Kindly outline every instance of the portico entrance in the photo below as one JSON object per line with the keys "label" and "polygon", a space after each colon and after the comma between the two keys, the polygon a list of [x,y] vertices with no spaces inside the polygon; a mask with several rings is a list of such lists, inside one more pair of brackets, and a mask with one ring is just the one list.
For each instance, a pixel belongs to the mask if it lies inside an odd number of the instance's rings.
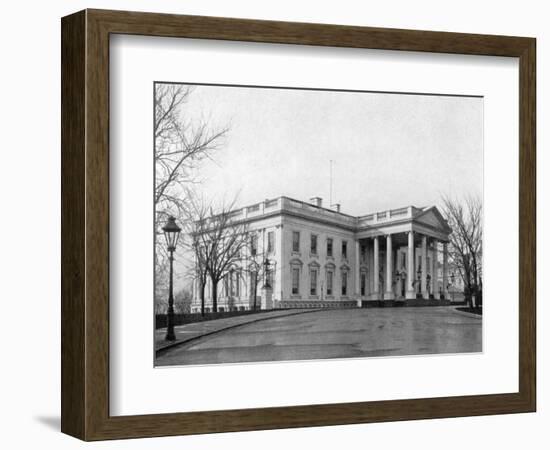
{"label": "portico entrance", "polygon": [[[356,290],[360,302],[377,302],[382,305],[400,303],[412,304],[429,300],[438,301],[447,299],[447,243],[450,230],[447,224],[436,209],[422,210],[410,207],[406,218],[391,221],[390,213],[378,218],[376,227],[372,226],[358,235],[359,258],[356,271],[359,280],[360,271],[366,271],[368,280],[366,289]],[[390,220],[380,220],[389,216]]]}

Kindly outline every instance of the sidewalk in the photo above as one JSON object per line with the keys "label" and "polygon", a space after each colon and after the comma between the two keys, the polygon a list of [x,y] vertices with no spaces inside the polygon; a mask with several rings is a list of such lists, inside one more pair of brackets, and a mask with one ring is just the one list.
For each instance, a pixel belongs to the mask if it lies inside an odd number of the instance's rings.
{"label": "sidewalk", "polygon": [[319,311],[319,309],[290,309],[288,310],[283,310],[231,317],[176,326],[175,329],[176,341],[165,341],[166,328],[159,329],[155,330],[155,349],[157,353],[162,352],[168,349],[199,338],[208,335],[232,328],[247,324],[269,319]]}

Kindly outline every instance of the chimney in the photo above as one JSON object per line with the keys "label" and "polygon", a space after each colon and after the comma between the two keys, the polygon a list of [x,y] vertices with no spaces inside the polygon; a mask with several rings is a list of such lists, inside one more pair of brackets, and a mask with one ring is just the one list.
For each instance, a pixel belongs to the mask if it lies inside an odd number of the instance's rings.
{"label": "chimney", "polygon": [[322,198],[320,197],[314,197],[310,198],[310,203],[315,205],[319,207],[322,207]]}
{"label": "chimney", "polygon": [[332,208],[336,210],[337,212],[341,212],[341,204],[339,203],[332,205]]}

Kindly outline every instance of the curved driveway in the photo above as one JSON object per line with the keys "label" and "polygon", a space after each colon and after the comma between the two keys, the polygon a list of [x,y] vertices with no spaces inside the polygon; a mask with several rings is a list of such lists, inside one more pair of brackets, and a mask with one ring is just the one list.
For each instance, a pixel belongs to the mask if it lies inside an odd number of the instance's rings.
{"label": "curved driveway", "polygon": [[482,352],[482,318],[458,313],[451,307],[403,307],[399,308],[382,308],[327,310],[266,320],[220,332],[168,350],[156,360],[156,366],[225,363],[358,357],[475,352]]}

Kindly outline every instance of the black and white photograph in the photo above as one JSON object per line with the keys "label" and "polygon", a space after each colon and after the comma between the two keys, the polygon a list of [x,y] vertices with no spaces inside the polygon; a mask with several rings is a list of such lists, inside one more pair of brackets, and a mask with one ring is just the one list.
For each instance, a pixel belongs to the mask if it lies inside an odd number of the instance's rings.
{"label": "black and white photograph", "polygon": [[379,2],[320,2],[224,0],[134,2],[115,0],[32,2],[8,2],[3,9],[2,132],[2,253],[3,347],[1,448],[76,450],[91,444],[106,450],[235,449],[242,450],[403,448],[429,450],[504,449],[547,449],[550,414],[550,389],[544,389],[550,366],[549,296],[550,246],[550,152],[539,150],[550,146],[550,84],[539,81],[550,78],[550,30],[545,2],[467,1],[445,9],[435,0]]}
{"label": "black and white photograph", "polygon": [[322,359],[471,353],[482,352],[483,132],[483,100],[481,96],[335,90],[158,82],[154,83],[155,366],[171,366]]}

